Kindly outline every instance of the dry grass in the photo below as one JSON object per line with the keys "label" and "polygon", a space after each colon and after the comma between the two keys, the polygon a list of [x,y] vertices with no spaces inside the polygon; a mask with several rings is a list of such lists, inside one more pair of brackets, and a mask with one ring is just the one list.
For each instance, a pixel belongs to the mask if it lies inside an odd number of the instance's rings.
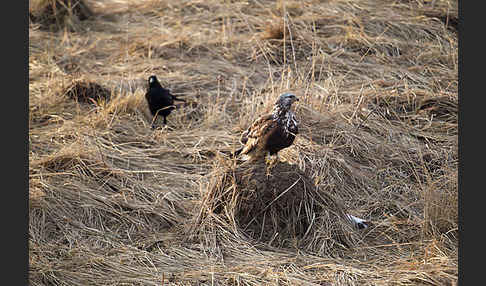
{"label": "dry grass", "polygon": [[323,192],[316,187],[311,177],[299,169],[297,165],[281,162],[269,170],[263,162],[256,163],[249,165],[223,160],[213,167],[216,171],[212,174],[212,178],[201,194],[202,200],[199,207],[200,211],[191,225],[189,236],[196,236],[198,240],[211,243],[206,246],[211,249],[210,253],[222,253],[214,242],[220,239],[227,240],[227,236],[221,236],[220,229],[224,229],[226,233],[255,243],[261,243],[280,248],[292,248],[322,255],[330,255],[334,256],[349,248],[354,247],[358,238],[350,223],[346,218],[346,211],[343,205],[329,192]]}
{"label": "dry grass", "polygon": [[[45,22],[31,18],[29,33],[29,276],[31,285],[286,285],[455,285],[458,277],[457,150],[458,76],[457,1],[356,1],[216,1],[129,1],[123,0],[83,1],[91,15],[85,18],[68,9],[61,18],[50,18],[47,4],[77,1],[30,1],[29,13],[45,17]],[[227,156],[239,146],[238,136],[260,113],[270,109],[277,96],[283,91],[294,91],[301,99],[295,110],[302,127],[293,146],[280,152],[281,161],[268,177],[262,165],[242,167]],[[168,127],[152,130],[144,96],[147,77],[156,73],[162,84],[190,102],[168,116]],[[360,232],[343,219],[345,212],[371,221],[373,226]]]}
{"label": "dry grass", "polygon": [[91,9],[87,6],[83,0],[29,0],[29,20],[33,23],[37,24],[39,28],[46,30],[52,29],[53,30],[58,30],[65,27],[73,31],[81,29],[82,24],[79,22],[87,19],[93,15]]}

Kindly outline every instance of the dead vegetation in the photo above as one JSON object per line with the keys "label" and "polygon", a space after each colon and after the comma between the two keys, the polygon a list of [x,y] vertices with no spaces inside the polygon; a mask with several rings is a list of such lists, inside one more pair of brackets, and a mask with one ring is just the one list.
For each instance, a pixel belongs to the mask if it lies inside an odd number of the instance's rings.
{"label": "dead vegetation", "polygon": [[75,80],[64,90],[64,95],[73,100],[77,102],[87,103],[91,103],[95,104],[101,101],[105,101],[109,100],[111,92],[106,88],[95,82],[90,81],[86,80]]}
{"label": "dead vegetation", "polygon": [[81,25],[80,22],[87,19],[93,15],[93,13],[83,0],[29,0],[29,20],[34,23],[38,24],[40,28],[47,30],[51,29],[56,30],[62,29],[66,27],[73,31],[78,30]]}
{"label": "dead vegetation", "polygon": [[[29,278],[31,285],[63,284],[78,285],[455,285],[458,277],[457,128],[458,108],[457,1],[196,1],[106,1],[30,1],[29,14],[39,11],[53,15],[48,28],[31,17],[29,32]],[[295,109],[301,128],[293,146],[280,152],[281,161],[268,176],[262,165],[242,167],[226,156],[239,147],[238,136],[260,114],[271,107],[282,91],[293,91],[301,98]],[[172,112],[167,128],[152,130],[144,96],[146,80],[151,73],[157,75],[163,86],[192,103]],[[61,20],[76,14],[76,3],[87,4],[93,17],[74,20],[74,29]],[[371,228],[357,231],[342,215],[346,213],[372,221]],[[33,4],[56,7],[56,15]]]}
{"label": "dead vegetation", "polygon": [[217,171],[212,174],[212,179],[203,189],[200,211],[191,227],[190,236],[196,236],[202,241],[216,241],[223,238],[217,229],[223,229],[237,237],[243,237],[258,242],[281,248],[293,248],[300,249],[321,255],[334,255],[355,246],[357,239],[357,235],[350,222],[346,217],[346,211],[343,205],[329,192],[323,192],[316,187],[312,178],[300,170],[297,165],[282,162],[269,170],[263,162],[248,165],[222,161],[213,168]]}

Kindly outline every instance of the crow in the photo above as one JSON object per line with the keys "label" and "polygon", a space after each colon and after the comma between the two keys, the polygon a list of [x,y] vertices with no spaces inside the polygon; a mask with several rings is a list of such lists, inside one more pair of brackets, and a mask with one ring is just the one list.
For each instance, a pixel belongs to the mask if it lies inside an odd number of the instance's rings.
{"label": "crow", "polygon": [[154,123],[159,115],[163,116],[163,122],[165,126],[167,123],[166,117],[175,109],[174,101],[178,101],[187,102],[183,99],[180,99],[170,93],[168,89],[163,88],[155,75],[153,75],[148,78],[148,89],[145,95],[151,114],[154,116],[153,121],[152,128],[156,128],[155,127]]}

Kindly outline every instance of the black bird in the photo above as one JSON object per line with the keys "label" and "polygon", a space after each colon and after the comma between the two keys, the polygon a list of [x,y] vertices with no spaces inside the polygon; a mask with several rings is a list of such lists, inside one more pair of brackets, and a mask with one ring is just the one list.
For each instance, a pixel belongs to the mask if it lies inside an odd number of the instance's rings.
{"label": "black bird", "polygon": [[[145,96],[151,113],[154,117],[152,122],[156,122],[155,121],[159,115],[163,116],[164,121],[162,123],[167,124],[166,118],[175,108],[174,101],[180,101],[185,102],[185,99],[180,99],[170,93],[168,89],[163,88],[155,75],[153,75],[148,78],[148,89]],[[152,128],[155,128],[154,124],[152,124]]]}

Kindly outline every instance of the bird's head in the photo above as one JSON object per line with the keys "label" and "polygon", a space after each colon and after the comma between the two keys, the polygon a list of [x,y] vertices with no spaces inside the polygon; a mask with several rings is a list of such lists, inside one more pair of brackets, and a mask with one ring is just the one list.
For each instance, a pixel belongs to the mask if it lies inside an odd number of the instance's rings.
{"label": "bird's head", "polygon": [[280,108],[286,109],[290,109],[291,106],[294,102],[299,100],[297,96],[291,93],[285,93],[281,95],[280,95],[276,103]]}
{"label": "bird's head", "polygon": [[156,76],[155,75],[151,75],[148,79],[149,88],[150,87],[156,87],[156,86],[160,85],[160,84]]}

